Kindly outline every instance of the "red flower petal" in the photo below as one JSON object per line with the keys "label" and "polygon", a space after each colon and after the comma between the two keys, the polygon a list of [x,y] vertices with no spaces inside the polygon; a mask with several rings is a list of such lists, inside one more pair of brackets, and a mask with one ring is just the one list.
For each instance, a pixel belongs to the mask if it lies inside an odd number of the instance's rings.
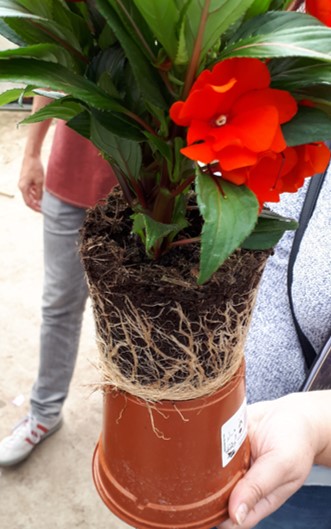
{"label": "red flower petal", "polygon": [[177,101],[170,107],[169,112],[170,118],[177,124],[182,126],[186,126],[190,123],[188,119],[182,119],[181,116],[182,110],[184,105],[184,101]]}
{"label": "red flower petal", "polygon": [[306,5],[306,12],[317,18],[327,26],[331,27],[331,4],[330,0],[306,0],[305,7]]}
{"label": "red flower petal", "polygon": [[209,134],[213,132],[214,128],[212,128],[209,124],[204,121],[193,119],[188,129],[187,140],[188,145],[190,145],[194,143],[195,142],[200,141],[206,139]]}
{"label": "red flower petal", "polygon": [[242,167],[251,166],[257,162],[258,158],[257,154],[251,151],[244,147],[236,146],[230,146],[214,154],[218,155],[215,157],[218,158],[221,169],[227,171],[231,171]]}
{"label": "red flower petal", "polygon": [[218,108],[222,105],[222,101],[226,95],[218,93],[213,90],[211,86],[208,85],[202,89],[190,93],[190,94],[185,102],[177,102],[172,105],[170,109],[170,116],[173,121],[179,125],[185,126],[189,126],[193,119],[197,120],[208,121],[218,114]]}
{"label": "red flower petal", "polygon": [[279,114],[279,123],[284,123],[292,119],[297,112],[298,107],[296,101],[290,93],[283,90],[270,89],[269,89],[251,91],[243,95],[234,105],[233,111],[237,114],[243,112],[248,108],[252,109],[264,106],[274,106],[277,110]]}
{"label": "red flower petal", "polygon": [[236,88],[240,88],[240,93],[244,93],[250,90],[267,88],[269,86],[271,77],[268,68],[261,60],[252,58],[234,58],[230,59],[227,59],[216,64],[212,71],[210,79],[211,84],[219,85],[227,83],[230,79],[235,78],[237,81]]}
{"label": "red flower petal", "polygon": [[210,128],[209,133],[210,140],[212,144],[215,151],[220,151],[226,147],[232,145],[236,145],[243,146],[240,138],[238,135],[238,128],[230,124],[226,125],[220,127],[216,127]]}
{"label": "red flower petal", "polygon": [[242,168],[240,168],[230,171],[222,171],[222,178],[235,184],[236,185],[242,185],[246,183],[249,173],[249,169],[246,167]]}
{"label": "red flower petal", "polygon": [[279,153],[285,149],[286,147],[286,143],[282,131],[280,127],[278,127],[276,131],[276,133],[272,143],[270,147],[270,150],[274,152]]}
{"label": "red flower petal", "polygon": [[235,117],[230,123],[238,129],[238,136],[242,141],[243,145],[254,152],[261,152],[270,149],[274,138],[279,127],[279,118],[277,108],[271,106],[263,107],[248,109]]}
{"label": "red flower petal", "polygon": [[280,191],[276,188],[276,183],[279,176],[281,165],[281,161],[280,157],[266,156],[259,160],[257,165],[253,167],[248,178],[247,185],[255,194],[262,205],[265,202],[279,202],[279,195]]}
{"label": "red flower petal", "polygon": [[314,169],[314,174],[321,173],[325,171],[327,167],[330,162],[331,154],[329,148],[323,143],[316,143],[314,144],[309,144],[305,146],[307,150],[310,158],[311,163]]}
{"label": "red flower petal", "polygon": [[187,157],[195,161],[199,161],[205,164],[211,163],[217,159],[217,156],[211,147],[205,141],[204,143],[196,144],[187,147],[181,148],[180,152]]}

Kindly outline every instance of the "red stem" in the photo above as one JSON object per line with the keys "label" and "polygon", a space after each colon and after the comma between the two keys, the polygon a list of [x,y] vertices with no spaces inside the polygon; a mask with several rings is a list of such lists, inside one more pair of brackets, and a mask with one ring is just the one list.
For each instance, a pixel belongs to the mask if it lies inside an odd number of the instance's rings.
{"label": "red stem", "polygon": [[173,197],[175,197],[182,193],[194,180],[195,178],[195,174],[193,174],[183,182],[174,189],[171,194],[172,194]]}
{"label": "red stem", "polygon": [[193,237],[195,238],[191,238],[179,240],[172,242],[169,244],[169,248],[177,247],[185,245],[192,244],[198,242],[200,242],[201,238],[202,237]]}
{"label": "red stem", "polygon": [[304,5],[304,0],[293,0],[293,1],[288,7],[286,10],[287,11],[296,11],[300,8],[303,3]]}
{"label": "red stem", "polygon": [[200,25],[194,46],[192,57],[191,61],[188,68],[184,85],[182,96],[185,100],[189,92],[193,83],[199,64],[201,50],[203,38],[204,33],[206,24],[208,17],[210,4],[210,0],[205,0],[205,4],[202,12]]}
{"label": "red stem", "polygon": [[157,134],[153,128],[139,116],[136,114],[130,111],[126,111],[125,114],[130,117],[138,123],[149,132],[153,135],[156,136],[157,136]]}
{"label": "red stem", "polygon": [[33,21],[30,23],[45,33],[50,36],[62,46],[70,53],[77,56],[80,60],[86,64],[89,64],[89,59],[78,51],[78,50],[69,45],[59,37],[58,37],[41,25]]}

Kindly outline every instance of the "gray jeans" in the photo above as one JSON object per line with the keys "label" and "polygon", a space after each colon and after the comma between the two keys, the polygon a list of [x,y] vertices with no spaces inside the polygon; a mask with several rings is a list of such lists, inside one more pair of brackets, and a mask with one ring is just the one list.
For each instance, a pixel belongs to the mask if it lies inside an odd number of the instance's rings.
{"label": "gray jeans", "polygon": [[61,414],[63,404],[67,396],[75,365],[79,342],[83,315],[88,294],[85,278],[78,251],[79,230],[82,225],[85,215],[85,209],[76,207],[65,203],[49,193],[44,191],[42,206],[44,221],[44,280],[42,304],[42,319],[40,339],[40,360],[38,377],[32,389],[31,398],[31,412],[41,421],[52,420]]}

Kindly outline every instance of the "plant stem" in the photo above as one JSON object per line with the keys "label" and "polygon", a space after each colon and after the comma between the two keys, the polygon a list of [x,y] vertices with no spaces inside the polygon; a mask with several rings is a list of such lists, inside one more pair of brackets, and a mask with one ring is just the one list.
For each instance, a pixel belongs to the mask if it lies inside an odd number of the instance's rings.
{"label": "plant stem", "polygon": [[126,8],[123,4],[121,0],[116,0],[118,7],[122,10],[126,17],[128,21],[131,25],[140,41],[143,47],[146,51],[153,62],[156,62],[156,58],[145,39],[137,25]]}
{"label": "plant stem", "polygon": [[288,7],[286,10],[287,11],[296,11],[304,4],[304,0],[293,0],[293,1]]}
{"label": "plant stem", "polygon": [[80,59],[80,60],[86,64],[89,64],[89,59],[81,53],[76,49],[71,46],[66,42],[38,23],[31,21],[31,24],[51,37],[67,50],[70,54],[74,55]]}
{"label": "plant stem", "polygon": [[160,188],[157,195],[153,206],[152,217],[155,221],[166,224],[170,224],[172,222],[172,218],[175,198],[171,196],[170,192],[166,189]]}
{"label": "plant stem", "polygon": [[133,189],[135,193],[140,205],[145,209],[147,208],[147,204],[145,198],[145,197],[138,183],[133,180],[130,181],[130,182]]}
{"label": "plant stem", "polygon": [[185,245],[192,244],[197,243],[195,242],[200,242],[201,238],[202,237],[193,237],[195,238],[191,238],[179,240],[172,242],[169,244],[169,248],[178,247]]}
{"label": "plant stem", "polygon": [[125,113],[126,115],[134,120],[141,125],[142,125],[143,128],[152,134],[152,135],[157,136],[157,134],[153,128],[138,115],[130,111],[126,111]]}
{"label": "plant stem", "polygon": [[195,178],[195,174],[193,174],[174,189],[173,190],[171,193],[173,197],[175,197],[182,193],[194,180]]}
{"label": "plant stem", "polygon": [[210,1],[212,0],[205,0],[205,2],[201,17],[199,28],[194,46],[192,57],[186,75],[182,97],[185,100],[190,90],[198,68],[199,64],[201,50],[205,28],[209,13]]}

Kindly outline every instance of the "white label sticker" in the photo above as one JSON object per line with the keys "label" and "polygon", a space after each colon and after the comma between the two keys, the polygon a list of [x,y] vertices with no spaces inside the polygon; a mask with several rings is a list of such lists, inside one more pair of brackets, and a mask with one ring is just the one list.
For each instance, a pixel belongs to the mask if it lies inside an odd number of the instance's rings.
{"label": "white label sticker", "polygon": [[234,415],[222,426],[221,431],[222,455],[222,466],[225,467],[233,458],[238,451],[245,439],[247,434],[247,412],[246,399],[244,399],[243,403]]}

